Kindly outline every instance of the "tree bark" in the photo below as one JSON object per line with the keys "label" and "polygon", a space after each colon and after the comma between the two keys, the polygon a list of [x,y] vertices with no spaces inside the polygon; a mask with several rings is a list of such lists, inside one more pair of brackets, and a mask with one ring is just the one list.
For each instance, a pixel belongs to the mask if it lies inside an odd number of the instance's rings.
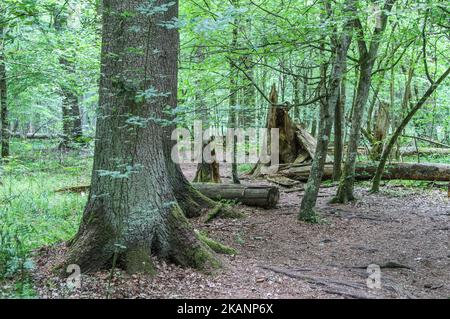
{"label": "tree bark", "polygon": [[[179,189],[172,186],[179,181],[184,182],[180,175],[179,167],[172,162],[169,151],[170,141],[169,129],[160,125],[158,119],[164,119],[163,109],[168,105],[174,107],[177,102],[177,56],[179,45],[179,38],[177,29],[163,27],[163,23],[178,18],[178,1],[158,0],[153,3],[143,0],[110,0],[104,2],[102,53],[99,110],[97,123],[95,153],[90,194],[78,233],[72,241],[65,264],[79,264],[83,273],[109,268],[114,257],[129,272],[152,272],[151,254],[167,259],[181,265],[205,269],[218,267],[219,263],[212,251],[201,242],[181,210],[186,203],[179,204],[176,193]],[[141,48],[144,52],[137,54],[135,48]],[[188,186],[178,186],[185,190]],[[164,9],[154,11],[155,7]],[[136,27],[143,31],[136,32]]]}

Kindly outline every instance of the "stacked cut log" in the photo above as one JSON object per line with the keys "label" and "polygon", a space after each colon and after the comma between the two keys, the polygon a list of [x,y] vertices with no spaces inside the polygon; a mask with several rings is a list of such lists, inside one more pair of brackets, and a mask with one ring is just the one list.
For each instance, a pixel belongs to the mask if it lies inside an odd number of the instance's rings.
{"label": "stacked cut log", "polygon": [[206,196],[214,200],[229,200],[238,202],[248,206],[253,206],[267,208],[271,208],[275,207],[279,199],[279,190],[277,187],[269,186],[253,186],[237,184],[224,184],[202,183],[193,183],[192,185],[200,192]]}

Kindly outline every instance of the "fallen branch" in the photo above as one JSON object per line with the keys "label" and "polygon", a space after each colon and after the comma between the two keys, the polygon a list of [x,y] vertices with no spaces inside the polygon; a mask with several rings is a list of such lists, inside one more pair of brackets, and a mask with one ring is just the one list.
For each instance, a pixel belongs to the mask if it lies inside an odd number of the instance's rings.
{"label": "fallen branch", "polygon": [[[308,276],[300,274],[288,269],[284,269],[276,267],[260,266],[260,268],[284,275],[293,278],[302,280],[310,284],[326,287],[323,291],[330,293],[352,298],[359,299],[366,299],[375,298],[375,296],[368,295],[364,290],[368,287],[364,285],[356,283],[350,283],[341,281],[334,279],[323,278],[321,277]],[[358,290],[356,291],[349,291],[342,288],[343,287],[353,290]]]}
{"label": "fallen branch", "polygon": [[[373,264],[377,264],[380,268],[381,269],[405,269],[412,270],[412,268],[408,266],[404,265],[394,261],[390,261],[379,264],[375,263]],[[366,269],[369,267],[367,266],[355,266],[349,268],[358,269]]]}

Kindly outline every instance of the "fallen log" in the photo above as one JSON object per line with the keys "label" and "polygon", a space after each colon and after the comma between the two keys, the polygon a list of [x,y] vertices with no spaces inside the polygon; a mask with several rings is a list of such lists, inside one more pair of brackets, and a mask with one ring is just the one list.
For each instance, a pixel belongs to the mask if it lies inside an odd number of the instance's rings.
{"label": "fallen log", "polygon": [[[450,181],[450,165],[442,164],[418,163],[392,163],[387,165],[382,178],[384,180],[392,180],[396,179],[403,180],[415,180],[438,181]],[[290,165],[279,170],[278,174],[295,180],[303,181],[307,181],[310,173],[311,167],[310,165]],[[358,163],[356,167],[355,178],[358,180],[371,180],[376,172],[377,167],[376,163]],[[332,178],[333,170],[333,164],[326,164],[324,170],[324,179],[328,179]]]}
{"label": "fallen log", "polygon": [[44,140],[59,139],[63,137],[63,135],[59,134],[46,134],[30,133],[26,134],[14,133],[9,137],[14,138],[24,139],[37,140]]}
{"label": "fallen log", "polygon": [[271,208],[275,207],[279,199],[279,190],[277,187],[269,186],[253,186],[238,184],[223,184],[201,183],[193,183],[192,185],[200,192],[206,196],[214,200],[233,200],[242,203],[243,205],[267,208]]}
{"label": "fallen log", "polygon": [[406,156],[425,155],[450,155],[450,148],[428,148],[420,147],[417,149],[414,147],[406,147],[400,149],[400,152],[402,156]]}
{"label": "fallen log", "polygon": [[[277,205],[279,198],[279,190],[277,187],[269,186],[248,186],[240,184],[224,184],[202,183],[194,183],[191,185],[204,195],[214,200],[234,200],[248,206],[251,206],[267,208],[272,208]],[[80,186],[76,186],[59,189],[54,192],[60,193],[85,193],[89,192],[90,186],[88,185],[82,185]]]}

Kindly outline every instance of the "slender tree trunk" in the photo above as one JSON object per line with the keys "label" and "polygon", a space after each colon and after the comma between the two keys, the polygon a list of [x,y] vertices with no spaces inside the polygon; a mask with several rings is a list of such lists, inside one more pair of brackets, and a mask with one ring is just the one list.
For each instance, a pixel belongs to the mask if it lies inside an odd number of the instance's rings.
{"label": "slender tree trunk", "polygon": [[[342,171],[343,149],[343,141],[344,137],[343,130],[343,126],[345,110],[346,96],[346,89],[345,78],[343,78],[341,83],[339,96],[338,101],[336,104],[335,112],[334,127],[334,156],[333,181],[339,181],[341,177]],[[346,70],[346,66],[344,64],[344,74]]]}
{"label": "slender tree trunk", "polygon": [[[232,62],[230,62],[230,89],[231,93],[229,99],[229,104],[230,108],[229,113],[229,128],[236,129],[237,127],[237,123],[236,108],[238,100],[237,95],[237,79],[238,73]],[[233,138],[233,142],[232,149],[233,157],[231,165],[232,167],[232,181],[236,184],[240,184],[238,172],[237,155],[237,137],[234,133]],[[239,22],[237,18],[235,18],[232,34],[231,50],[237,47],[238,40]],[[232,3],[234,6],[238,6],[238,0],[233,0]]]}
{"label": "slender tree trunk", "polygon": [[[177,57],[179,44],[178,31],[172,28],[165,28],[163,22],[175,19],[178,14],[178,1],[158,0],[153,3],[143,0],[110,0],[104,2],[102,54],[99,109],[97,124],[95,152],[90,195],[84,213],[80,228],[69,249],[66,263],[79,265],[83,273],[110,267],[113,259],[130,272],[152,272],[151,254],[166,258],[181,265],[203,268],[217,267],[219,263],[210,249],[202,243],[186,219],[176,195],[175,181],[182,180],[179,168],[170,158],[169,145],[173,145],[169,138],[169,129],[150,119],[166,118],[162,111],[167,105],[175,106],[177,102]],[[145,11],[153,12],[154,7],[163,8],[168,8],[149,15]],[[143,48],[144,54],[136,54],[134,48]],[[147,32],[135,32],[136,27]],[[148,10],[141,10],[149,5],[153,7]]]}
{"label": "slender tree trunk", "polygon": [[[247,77],[243,77],[242,102],[244,108],[240,113],[240,123],[243,128],[251,127],[255,127],[256,114],[255,110],[256,102],[256,89],[252,82]],[[253,61],[251,54],[245,54],[241,56],[241,63],[243,68],[248,76],[253,80],[255,76],[255,69]],[[243,21],[241,29],[247,34],[251,34],[252,30],[252,22],[250,18],[245,21]]]}
{"label": "slender tree trunk", "polygon": [[[299,219],[304,221],[313,222],[317,222],[317,217],[314,210],[324,170],[333,121],[335,108],[339,101],[342,80],[345,69],[345,63],[351,40],[350,32],[344,32],[345,34],[337,38],[337,34],[332,41],[334,44],[334,60],[332,66],[331,77],[328,86],[327,99],[326,103],[321,103],[319,136],[317,143],[315,154],[305,191],[301,204],[299,215]],[[327,80],[323,79],[324,83]]]}
{"label": "slender tree trunk", "polygon": [[19,128],[20,124],[18,119],[15,119],[12,126],[12,131],[11,129],[12,134],[18,134],[19,132]]}
{"label": "slender tree trunk", "polygon": [[4,49],[5,51],[4,40],[4,27],[0,24],[0,81],[0,98],[1,132],[1,138],[2,136],[1,145],[1,154],[2,158],[7,158],[10,154],[9,150],[10,138],[10,128],[8,112],[7,95],[7,84],[6,73],[5,56]]}
{"label": "slender tree trunk", "polygon": [[[62,88],[63,101],[62,104],[62,112],[63,134],[63,140],[59,146],[64,149],[70,148],[70,144],[77,141],[82,135],[81,119],[77,95],[73,93],[70,89],[66,88]],[[67,65],[63,60],[62,62],[63,65]]]}
{"label": "slender tree trunk", "polygon": [[[318,127],[317,116],[315,112],[314,111],[313,116],[311,127],[311,134],[313,137],[317,137],[317,131]],[[323,107],[322,103],[320,106],[321,107]]]}
{"label": "slender tree trunk", "polygon": [[[67,149],[71,147],[71,144],[81,141],[82,135],[82,127],[81,114],[79,106],[79,99],[71,84],[65,83],[61,86],[62,104],[62,114],[63,134],[63,138],[60,144],[60,149]],[[68,16],[63,7],[62,9],[57,10],[54,19],[55,19],[54,23],[55,29],[60,32],[68,28]],[[73,63],[69,61],[66,57],[62,56],[60,59],[60,63],[62,67],[67,73],[67,77],[66,81],[70,83],[74,81],[73,79],[75,71]]]}
{"label": "slender tree trunk", "polygon": [[[256,91],[255,87],[252,82],[245,78],[245,86],[243,89],[242,99],[243,103],[242,103],[245,108],[241,113],[242,117],[241,123],[243,128],[254,127],[256,126],[255,119]],[[250,56],[244,56],[243,64],[245,68],[247,75],[254,79],[254,70],[253,63]]]}
{"label": "slender tree trunk", "polygon": [[368,100],[372,77],[372,71],[377,57],[382,35],[386,29],[388,18],[388,14],[391,10],[396,0],[387,0],[377,19],[379,19],[372,35],[372,39],[369,48],[361,35],[362,31],[363,33],[361,24],[357,17],[357,12],[354,11],[356,21],[355,26],[359,33],[358,44],[360,59],[360,72],[355,102],[352,115],[352,123],[346,156],[346,161],[337,194],[333,201],[343,203],[354,200],[354,192],[355,172],[358,149],[361,133],[362,122],[365,109]]}
{"label": "slender tree trunk", "polygon": [[360,138],[362,122],[364,111],[364,105],[366,104],[369,93],[371,78],[372,67],[371,63],[364,62],[361,66],[360,77],[358,83],[357,96],[353,110],[351,121],[352,122],[346,155],[346,161],[338,191],[337,198],[337,202],[345,203],[354,199],[353,191],[355,178],[354,179],[357,156],[358,155],[357,151]]}
{"label": "slender tree trunk", "polygon": [[300,109],[301,111],[300,105],[299,107],[300,101],[300,80],[298,76],[293,76],[293,100],[294,108],[292,116],[294,122],[299,123],[301,122]]}
{"label": "slender tree trunk", "polygon": [[405,128],[413,117],[417,112],[426,102],[429,98],[435,91],[438,87],[447,77],[450,73],[450,68],[448,68],[437,81],[432,84],[419,101],[411,110],[403,120],[400,125],[394,133],[386,147],[383,153],[379,164],[373,180],[372,192],[378,192],[379,190],[381,179],[383,175],[384,169],[387,162],[389,156],[398,138],[402,133]]}
{"label": "slender tree trunk", "polygon": [[377,103],[380,91],[381,88],[384,83],[385,72],[382,72],[380,79],[373,94],[373,96],[367,112],[367,119],[366,130],[370,136],[372,133],[372,123],[373,115],[376,103]]}

